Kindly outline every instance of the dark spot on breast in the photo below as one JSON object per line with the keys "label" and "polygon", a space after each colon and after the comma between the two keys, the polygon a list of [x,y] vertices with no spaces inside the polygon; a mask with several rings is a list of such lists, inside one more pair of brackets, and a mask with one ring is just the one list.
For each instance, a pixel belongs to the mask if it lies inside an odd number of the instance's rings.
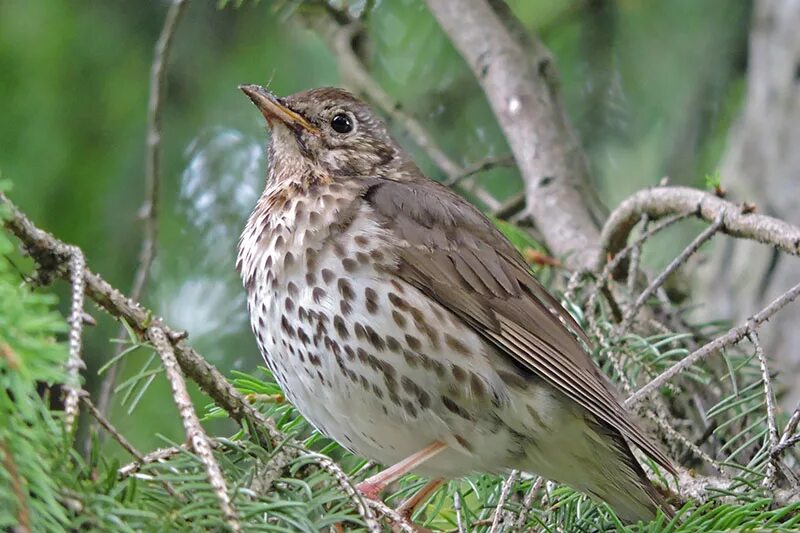
{"label": "dark spot on breast", "polygon": [[472,451],[472,447],[466,439],[462,436],[458,434],[454,434],[454,439],[463,447],[469,451]]}
{"label": "dark spot on breast", "polygon": [[284,332],[287,335],[291,338],[295,338],[295,331],[293,327],[289,323],[287,317],[283,314],[281,321],[281,328]]}
{"label": "dark spot on breast", "polygon": [[337,285],[339,291],[342,297],[346,300],[355,300],[355,293],[352,286],[348,280],[344,278],[339,278]]}
{"label": "dark spot on breast", "polygon": [[330,284],[334,278],[335,276],[334,272],[332,270],[325,268],[324,267],[321,271],[322,278],[323,280],[326,284]]}
{"label": "dark spot on breast", "polygon": [[383,392],[381,388],[376,384],[373,384],[372,387],[373,392],[377,398],[382,399],[383,397]]}
{"label": "dark spot on breast", "polygon": [[355,358],[355,352],[350,345],[345,345],[344,348],[345,353],[348,359],[348,360],[353,361]]}
{"label": "dark spot on breast", "polygon": [[454,401],[448,397],[442,394],[441,399],[443,404],[448,410],[464,419],[472,421],[473,419],[469,413],[462,408]]}
{"label": "dark spot on breast", "polygon": [[352,311],[352,306],[345,299],[341,299],[343,300],[340,300],[340,312],[345,316],[349,315]]}
{"label": "dark spot on breast", "polygon": [[473,395],[477,398],[482,399],[487,396],[487,389],[483,379],[474,372],[470,372],[470,388]]}
{"label": "dark spot on breast", "polygon": [[377,350],[382,351],[385,347],[385,343],[383,339],[372,327],[367,325],[365,328],[366,330],[368,340]]}
{"label": "dark spot on breast", "polygon": [[449,334],[445,334],[445,342],[447,346],[459,354],[465,356],[470,356],[471,353],[468,347],[458,339]]}
{"label": "dark spot on breast", "polygon": [[405,339],[407,344],[412,350],[417,351],[421,350],[422,345],[420,340],[412,335],[406,334]]}
{"label": "dark spot on breast", "polygon": [[308,271],[305,275],[306,284],[310,286],[312,286],[316,284],[316,275],[312,272]]}
{"label": "dark spot on breast", "polygon": [[402,298],[393,292],[389,292],[388,297],[389,301],[397,308],[401,310],[407,310],[409,306],[407,302]]}
{"label": "dark spot on breast", "polygon": [[417,411],[412,402],[408,400],[404,400],[403,403],[403,407],[406,412],[410,417],[415,418],[416,418],[417,414]]}
{"label": "dark spot on breast", "polygon": [[294,298],[296,298],[299,292],[298,288],[294,282],[290,281],[287,285],[287,289],[290,296]]}
{"label": "dark spot on breast", "polygon": [[417,399],[421,408],[425,409],[429,408],[431,403],[429,394],[426,392],[420,389],[417,395]]}
{"label": "dark spot on breast", "polygon": [[310,211],[308,216],[309,224],[312,226],[318,226],[320,223],[322,218],[320,213],[316,211]]}
{"label": "dark spot on breast", "polygon": [[347,340],[349,337],[349,333],[346,325],[344,319],[339,315],[334,316],[333,324],[335,329],[342,340]]}
{"label": "dark spot on breast", "polygon": [[377,313],[378,309],[378,295],[375,290],[370,287],[365,287],[365,304],[366,308],[369,313],[373,314]]}
{"label": "dark spot on breast", "polygon": [[347,257],[341,260],[341,263],[344,270],[351,273],[356,271],[358,264],[354,259]]}
{"label": "dark spot on breast", "polygon": [[305,346],[306,346],[310,343],[311,339],[310,338],[303,329],[299,328],[298,328],[297,332],[298,340]]}
{"label": "dark spot on breast", "polygon": [[366,247],[369,243],[369,238],[363,235],[357,235],[354,237],[354,241],[358,246],[362,247]]}
{"label": "dark spot on breast", "polygon": [[536,424],[542,428],[547,429],[547,425],[544,422],[536,409],[530,405],[526,405],[526,409]]}
{"label": "dark spot on breast", "polygon": [[293,264],[295,259],[294,254],[291,252],[287,251],[284,256],[284,268],[286,269],[290,268]]}
{"label": "dark spot on breast", "polygon": [[397,339],[391,336],[386,336],[385,341],[387,348],[392,351],[396,353],[400,353],[402,349],[401,345]]}
{"label": "dark spot on breast", "polygon": [[326,292],[325,290],[319,287],[315,287],[312,292],[312,297],[315,303],[319,304],[319,303],[324,296],[325,296]]}
{"label": "dark spot on breast", "polygon": [[321,365],[321,361],[320,357],[315,354],[311,353],[308,354],[308,359],[310,363],[314,366],[319,366]]}
{"label": "dark spot on breast", "polygon": [[374,249],[369,252],[370,257],[374,260],[377,261],[381,261],[384,259],[384,255],[381,251],[377,249]]}
{"label": "dark spot on breast", "polygon": [[363,265],[367,265],[369,263],[370,259],[368,255],[365,253],[360,251],[355,254],[356,259],[359,263]]}
{"label": "dark spot on breast", "polygon": [[368,380],[365,376],[361,375],[359,378],[360,383],[363,389],[368,391],[370,388],[370,384]]}
{"label": "dark spot on breast", "polygon": [[292,312],[294,309],[294,302],[290,297],[286,297],[284,304],[285,310],[288,312]]}
{"label": "dark spot on breast", "polygon": [[404,359],[407,365],[412,368],[416,368],[418,364],[419,355],[412,352],[408,350],[403,350]]}
{"label": "dark spot on breast", "polygon": [[453,364],[451,367],[451,371],[454,378],[457,381],[462,383],[466,381],[467,377],[467,372],[461,367],[457,365]]}
{"label": "dark spot on breast", "polygon": [[368,339],[367,338],[367,333],[365,327],[361,324],[357,322],[354,325],[354,333],[357,339],[362,340]]}
{"label": "dark spot on breast", "polygon": [[524,389],[527,385],[527,381],[523,377],[518,374],[514,372],[502,371],[497,371],[498,377],[508,386],[514,388]]}
{"label": "dark spot on breast", "polygon": [[397,326],[401,328],[401,329],[405,329],[407,323],[406,319],[402,314],[396,310],[392,310],[392,317]]}
{"label": "dark spot on breast", "polygon": [[335,241],[332,246],[335,255],[340,258],[344,258],[346,256],[346,252],[345,248],[340,242],[336,241]]}

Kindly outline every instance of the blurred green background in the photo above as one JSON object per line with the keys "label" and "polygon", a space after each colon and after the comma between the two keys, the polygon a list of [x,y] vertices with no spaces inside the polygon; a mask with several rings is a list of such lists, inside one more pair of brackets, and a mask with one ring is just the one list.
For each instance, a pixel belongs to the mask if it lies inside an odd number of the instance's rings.
{"label": "blurred green background", "polygon": [[[160,228],[157,259],[143,301],[176,327],[188,330],[192,344],[224,372],[254,369],[261,361],[249,331],[242,292],[233,267],[238,233],[263,183],[265,134],[261,117],[235,87],[241,83],[268,83],[279,94],[339,83],[336,61],[319,37],[302,26],[293,2],[245,2],[239,7],[198,0],[191,2],[177,30],[169,67],[163,122]],[[120,289],[128,291],[136,265],[143,231],[136,214],[142,204],[149,69],[168,3],[160,1],[97,0],[0,0],[0,173],[14,185],[9,195],[41,226],[84,249],[91,267]],[[610,208],[630,193],[669,175],[671,182],[704,186],[704,176],[714,171],[742,97],[751,2],[737,0],[605,1],[571,0],[516,0],[508,2],[527,28],[538,33],[557,58],[567,110],[590,157],[596,189]],[[420,0],[378,0],[368,16],[370,71],[384,88],[427,127],[451,157],[465,164],[509,152],[483,95],[469,71]],[[163,377],[156,377],[131,415],[117,394],[111,418],[142,451],[164,444],[156,434],[180,441],[183,433]],[[86,333],[87,388],[95,393],[100,381],[96,370],[111,357],[117,325],[92,309],[100,324]],[[500,197],[522,188],[515,170],[499,169],[482,174],[478,181]],[[669,259],[687,236],[672,232],[649,260],[657,264]],[[397,127],[397,138],[416,155],[431,178],[443,176]],[[129,354],[119,383],[139,372],[148,355],[142,351]]]}

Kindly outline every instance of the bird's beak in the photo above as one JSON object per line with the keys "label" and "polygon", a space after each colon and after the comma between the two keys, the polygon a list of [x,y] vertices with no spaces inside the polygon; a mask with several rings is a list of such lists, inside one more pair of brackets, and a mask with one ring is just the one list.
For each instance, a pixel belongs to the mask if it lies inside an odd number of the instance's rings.
{"label": "bird's beak", "polygon": [[311,133],[317,133],[318,129],[307,121],[304,117],[293,111],[287,107],[275,96],[262,86],[250,84],[248,85],[240,85],[239,89],[243,91],[260,110],[270,125],[272,125],[272,121],[276,119],[291,127],[295,126],[300,127]]}

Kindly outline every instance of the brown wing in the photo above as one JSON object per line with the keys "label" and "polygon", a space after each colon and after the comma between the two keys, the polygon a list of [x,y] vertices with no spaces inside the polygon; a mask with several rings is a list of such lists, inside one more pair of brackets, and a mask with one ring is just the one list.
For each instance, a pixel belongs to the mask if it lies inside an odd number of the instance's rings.
{"label": "brown wing", "polygon": [[572,317],[534,278],[519,253],[484,215],[449,189],[430,181],[398,182],[376,178],[367,182],[363,197],[385,227],[393,229],[399,239],[397,275],[449,309],[504,353],[539,376],[594,415],[598,420],[611,426],[670,472],[674,470],[669,460],[631,421],[627,412],[614,397],[610,383],[585,352],[575,334],[588,343],[589,339]]}

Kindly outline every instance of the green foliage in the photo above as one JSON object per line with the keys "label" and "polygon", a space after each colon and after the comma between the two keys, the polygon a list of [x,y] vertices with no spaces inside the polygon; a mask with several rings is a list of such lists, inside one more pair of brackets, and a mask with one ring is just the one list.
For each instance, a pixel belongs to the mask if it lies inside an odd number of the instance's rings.
{"label": "green foliage", "polygon": [[[65,320],[52,308],[57,301],[52,294],[34,292],[22,283],[22,278],[11,259],[15,248],[6,233],[0,230],[0,422],[0,530],[26,521],[37,530],[57,529],[66,523],[67,516],[59,501],[58,481],[52,474],[64,459],[65,440],[60,422],[37,391],[38,384],[50,386],[64,381],[63,365],[66,358],[65,346],[55,338],[66,330]],[[5,213],[0,212],[0,219],[4,218]]]}

